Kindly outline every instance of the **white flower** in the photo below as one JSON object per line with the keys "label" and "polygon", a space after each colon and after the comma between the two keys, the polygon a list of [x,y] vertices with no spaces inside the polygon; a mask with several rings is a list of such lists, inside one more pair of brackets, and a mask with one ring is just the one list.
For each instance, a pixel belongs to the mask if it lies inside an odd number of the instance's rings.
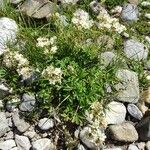
{"label": "white flower", "polygon": [[56,53],[58,48],[56,47],[58,46],[55,46],[51,47],[50,53],[51,52],[52,53]]}
{"label": "white flower", "polygon": [[33,73],[33,69],[32,69],[29,67],[20,67],[22,68],[18,68],[17,71],[19,75],[23,77],[24,80],[30,77],[31,77],[31,76]]}
{"label": "white flower", "polygon": [[57,38],[58,37],[54,36],[50,38],[50,44],[52,45],[56,42]]}
{"label": "white flower", "polygon": [[58,83],[56,82],[61,83],[62,75],[63,74],[61,68],[55,68],[52,66],[48,66],[47,68],[43,70],[42,75],[42,76],[48,80],[49,80],[49,83],[51,84],[55,84]]}
{"label": "white flower", "polygon": [[92,27],[93,25],[93,20],[90,20],[89,18],[89,14],[83,10],[81,9],[80,9],[76,10],[76,12],[72,15],[74,15],[72,19],[72,23],[74,24],[79,28],[83,28],[88,29]]}
{"label": "white flower", "polygon": [[126,30],[126,27],[125,26],[120,24],[119,21],[119,19],[110,17],[111,16],[107,13],[100,13],[97,17],[99,21],[98,26],[98,28],[103,29],[105,28],[111,31],[112,30],[117,31],[115,32],[121,33]]}
{"label": "white flower", "polygon": [[51,43],[49,39],[47,38],[40,37],[37,39],[37,43],[36,46],[38,47],[42,47],[42,48],[46,46],[49,46]]}

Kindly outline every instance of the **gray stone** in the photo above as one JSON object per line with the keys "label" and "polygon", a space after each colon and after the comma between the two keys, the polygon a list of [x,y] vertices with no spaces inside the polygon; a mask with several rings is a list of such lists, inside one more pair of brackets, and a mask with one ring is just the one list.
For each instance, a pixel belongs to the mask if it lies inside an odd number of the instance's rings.
{"label": "gray stone", "polygon": [[86,150],[84,146],[80,144],[78,144],[77,149],[78,150]]}
{"label": "gray stone", "polygon": [[25,136],[15,135],[15,141],[17,145],[18,149],[23,150],[28,150],[32,147],[31,146],[29,139]]}
{"label": "gray stone", "polygon": [[11,131],[7,133],[6,132],[6,137],[4,137],[4,140],[9,140],[14,138],[14,135],[12,131]]}
{"label": "gray stone", "polygon": [[132,71],[131,71],[124,69],[119,69],[116,73],[116,77],[121,81],[116,85],[115,86],[116,90],[118,91],[117,96],[116,95],[117,100],[124,102],[135,103],[137,103],[139,99],[139,87],[138,74]]}
{"label": "gray stone", "polygon": [[38,127],[42,130],[49,130],[49,129],[54,127],[54,123],[53,119],[45,118],[41,119],[40,118],[38,125]]}
{"label": "gray stone", "polygon": [[[100,138],[95,134],[91,134],[94,133],[94,130],[89,126],[87,126],[83,128],[80,132],[79,136],[80,140],[84,143],[84,145],[90,149],[97,149],[97,147],[102,148],[103,148],[103,143],[102,139],[98,139]],[[104,132],[104,131],[102,128],[101,133],[105,135]],[[98,132],[98,131],[99,130],[95,131]]]}
{"label": "gray stone", "polygon": [[47,17],[50,15],[54,14],[57,10],[58,8],[56,7],[58,7],[55,3],[51,2],[48,0],[27,0],[22,4],[21,9],[21,11],[25,13],[27,15],[31,17],[39,19]]}
{"label": "gray stone", "polygon": [[0,83],[0,99],[2,99],[8,95],[9,93],[9,88],[2,83]]}
{"label": "gray stone", "polygon": [[61,3],[66,4],[75,4],[80,0],[59,0]]}
{"label": "gray stone", "polygon": [[116,55],[112,52],[105,52],[101,54],[100,58],[100,62],[104,67],[108,67],[107,66],[112,64],[115,60],[116,59]]}
{"label": "gray stone", "polygon": [[8,130],[9,132],[9,128],[6,117],[4,112],[0,112],[0,137],[4,135]]}
{"label": "gray stone", "polygon": [[124,122],[125,121],[126,113],[126,108],[123,103],[112,101],[114,102],[110,102],[108,105],[106,110],[105,111],[106,119],[108,124],[119,124]]}
{"label": "gray stone", "polygon": [[6,140],[8,141],[0,142],[0,150],[9,150],[14,147],[16,146],[15,141],[13,140]]}
{"label": "gray stone", "polygon": [[139,42],[139,41],[131,39],[127,40],[124,42],[124,50],[126,57],[132,60],[138,61],[143,60],[145,60],[147,58],[149,50],[148,52],[148,50],[144,44]]}
{"label": "gray stone", "polygon": [[133,144],[131,144],[128,146],[128,150],[139,150],[137,146]]}
{"label": "gray stone", "polygon": [[32,142],[32,149],[35,150],[53,150],[54,146],[50,139],[46,138],[42,138],[44,139],[40,139],[34,142]]}
{"label": "gray stone", "polygon": [[109,129],[110,137],[114,140],[122,142],[134,142],[138,140],[138,134],[135,128],[132,124],[126,122],[118,125],[113,125],[109,126]]}
{"label": "gray stone", "polygon": [[135,118],[139,120],[141,120],[141,119],[143,116],[142,112],[141,112],[137,106],[133,104],[128,104],[127,109],[130,115]]}
{"label": "gray stone", "polygon": [[138,19],[138,12],[139,14],[138,10],[137,5],[131,4],[125,4],[123,7],[121,14],[121,16],[122,20],[131,22],[132,21],[137,21]]}
{"label": "gray stone", "polygon": [[150,116],[149,116],[145,118],[144,118],[137,124],[136,128],[138,132],[140,140],[145,141],[146,141],[150,140]]}
{"label": "gray stone", "polygon": [[146,144],[145,148],[147,149],[145,150],[150,150],[150,142],[149,140]]}
{"label": "gray stone", "polygon": [[15,42],[16,40],[16,36],[18,29],[18,27],[15,21],[9,18],[3,17],[1,18],[0,19],[0,55],[2,55],[5,51],[7,47],[7,43],[10,42]]}
{"label": "gray stone", "polygon": [[95,0],[91,2],[90,5],[91,10],[96,14],[99,14],[101,12],[106,12],[107,13],[106,9],[103,7],[102,7],[100,3],[97,2],[99,1],[95,1]]}
{"label": "gray stone", "polygon": [[27,131],[23,134],[26,136],[30,139],[31,139],[35,137],[36,133],[35,131]]}
{"label": "gray stone", "polygon": [[34,109],[36,100],[34,95],[24,94],[23,93],[22,100],[24,102],[21,103],[19,107],[21,111],[30,112]]}
{"label": "gray stone", "polygon": [[107,148],[102,150],[123,150],[123,149],[118,147],[114,147],[112,148]]}
{"label": "gray stone", "polygon": [[146,143],[144,142],[139,142],[141,143],[136,143],[136,147],[137,146],[139,150],[145,150],[145,147]]}
{"label": "gray stone", "polygon": [[25,123],[25,120],[20,118],[19,114],[17,113],[19,112],[14,112],[12,116],[14,125],[15,125],[19,132],[20,130],[21,133],[27,131],[30,126],[26,121]]}
{"label": "gray stone", "polygon": [[9,127],[12,128],[13,127],[12,118],[7,118],[7,122]]}

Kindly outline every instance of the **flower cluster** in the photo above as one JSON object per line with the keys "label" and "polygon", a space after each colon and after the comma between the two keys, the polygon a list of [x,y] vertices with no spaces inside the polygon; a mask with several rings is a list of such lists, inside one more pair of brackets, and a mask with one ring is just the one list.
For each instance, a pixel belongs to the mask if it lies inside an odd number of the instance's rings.
{"label": "flower cluster", "polygon": [[77,9],[75,13],[72,15],[74,15],[72,19],[72,23],[74,24],[79,28],[83,28],[88,29],[92,27],[93,25],[93,20],[90,20],[89,18],[89,14],[83,10],[81,9]]}
{"label": "flower cluster", "polygon": [[15,68],[18,74],[24,78],[22,79],[26,79],[28,78],[32,75],[33,71],[33,70],[29,65],[29,61],[25,58],[24,57],[24,56],[17,51],[12,51],[8,50],[4,55],[3,59],[3,63],[4,63],[6,67],[10,68],[14,67],[12,68]]}
{"label": "flower cluster", "polygon": [[37,44],[36,45],[37,47],[44,48],[44,54],[52,54],[56,53],[58,48],[57,49],[56,43],[57,37],[55,36],[51,37],[50,39],[41,37],[40,36],[37,40]]}
{"label": "flower cluster", "polygon": [[[97,138],[102,142],[104,142],[106,137],[105,133],[103,132],[104,130],[107,126],[107,122],[105,118],[105,116],[103,110],[102,104],[99,102],[94,102],[94,104],[93,102],[91,106],[91,110],[90,112],[86,111],[86,115],[85,113],[87,121],[90,123],[90,126],[92,130],[89,131],[89,132],[91,131],[91,134],[94,136],[91,136]],[[94,138],[93,139],[94,141]]]}
{"label": "flower cluster", "polygon": [[45,69],[42,71],[42,76],[50,81],[49,82],[49,83],[55,85],[57,83],[61,83],[62,75],[63,74],[61,68],[54,68],[54,66],[50,65],[52,66],[49,66]]}
{"label": "flower cluster", "polygon": [[119,33],[121,33],[126,30],[126,27],[125,26],[120,24],[119,21],[119,19],[111,17],[110,16],[108,13],[100,13],[97,17],[99,21],[98,24],[97,23],[99,29],[103,29],[106,28],[106,29],[115,31]]}
{"label": "flower cluster", "polygon": [[75,4],[80,0],[62,0],[62,3],[69,4]]}

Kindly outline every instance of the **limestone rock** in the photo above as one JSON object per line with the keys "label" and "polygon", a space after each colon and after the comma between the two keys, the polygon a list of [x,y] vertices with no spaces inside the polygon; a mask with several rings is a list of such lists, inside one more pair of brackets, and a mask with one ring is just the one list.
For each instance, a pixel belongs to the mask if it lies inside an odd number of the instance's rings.
{"label": "limestone rock", "polygon": [[145,118],[144,118],[137,124],[136,128],[138,132],[140,140],[145,141],[146,141],[150,140],[150,116],[149,116]]}
{"label": "limestone rock", "polygon": [[122,20],[130,22],[133,21],[137,21],[138,19],[138,9],[136,5],[132,4],[125,4],[123,7],[121,14],[121,16]]}
{"label": "limestone rock", "polygon": [[8,130],[9,132],[9,128],[6,117],[4,112],[0,112],[0,137],[4,135]]}
{"label": "limestone rock", "polygon": [[132,39],[128,39],[130,40],[126,40],[124,43],[124,51],[127,58],[138,61],[145,60],[147,58],[148,54],[148,50],[144,44],[139,42],[139,41]]}
{"label": "limestone rock", "polygon": [[134,142],[138,140],[138,134],[135,128],[132,124],[126,122],[118,125],[111,125],[109,128],[109,132],[112,139],[117,141],[124,142]]}
{"label": "limestone rock", "polygon": [[139,99],[139,87],[138,74],[132,71],[131,71],[124,69],[119,69],[116,73],[116,77],[121,81],[116,85],[115,86],[116,90],[118,91],[117,96],[116,95],[117,100],[124,102],[135,103],[137,103]]}
{"label": "limestone rock", "polygon": [[126,113],[126,108],[123,103],[112,101],[114,102],[109,103],[106,110],[105,109],[106,119],[108,124],[119,124],[124,122],[125,121]]}
{"label": "limestone rock", "polygon": [[3,142],[0,142],[0,150],[10,150],[10,149],[15,147],[16,145],[14,140],[7,140]]}
{"label": "limestone rock", "polygon": [[25,123],[25,120],[21,118],[20,117],[18,113],[19,112],[14,112],[12,116],[13,122],[16,127],[21,133],[26,131],[30,126],[26,121]]}
{"label": "limestone rock", "polygon": [[31,17],[39,19],[47,17],[50,15],[54,14],[55,13],[57,9],[57,5],[54,4],[56,3],[51,2],[48,0],[27,0],[22,4],[21,9],[22,13],[23,12],[30,17]]}
{"label": "limestone rock", "polygon": [[29,150],[31,146],[29,139],[27,137],[18,135],[16,133],[15,137],[15,141],[17,145],[18,149],[23,150]]}

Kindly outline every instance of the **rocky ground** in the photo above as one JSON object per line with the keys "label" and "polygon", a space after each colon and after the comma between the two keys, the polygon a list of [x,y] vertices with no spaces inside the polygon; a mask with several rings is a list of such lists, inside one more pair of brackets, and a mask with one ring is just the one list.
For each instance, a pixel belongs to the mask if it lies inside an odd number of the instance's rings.
{"label": "rocky ground", "polygon": [[[1,79],[0,86],[0,105],[1,109],[0,116],[0,150],[52,150],[59,149],[57,150],[73,149],[82,150],[91,149],[96,150],[100,149],[109,150],[150,150],[150,88],[149,86],[141,91],[139,84],[139,80],[138,73],[130,70],[131,69],[125,69],[119,68],[115,76],[122,82],[114,86],[119,92],[115,97],[108,105],[108,107],[105,111],[105,115],[107,122],[107,126],[104,131],[106,138],[104,143],[97,142],[96,133],[92,134],[91,127],[90,125],[84,126],[79,126],[69,122],[63,122],[55,115],[51,118],[44,117],[39,120],[34,120],[30,123],[27,118],[22,117],[23,112],[32,112],[35,106],[36,101],[36,97],[31,94],[24,93],[20,99],[11,102],[3,103],[3,99],[9,95],[12,89]],[[130,37],[128,33],[124,32],[123,36],[125,40],[123,44],[124,50],[123,48],[124,55],[132,60],[140,61],[145,60],[145,71],[148,81],[150,78],[149,72],[150,68],[150,60],[146,60],[149,54],[150,42],[150,35],[145,37],[146,44],[141,43],[139,40]],[[19,5],[21,9],[26,15],[38,19],[45,18],[54,11],[53,6],[53,2],[49,2],[45,0],[26,0],[22,3],[19,3],[23,0],[11,0],[11,3],[15,5]],[[121,19],[128,23],[128,22],[137,21],[140,14],[138,10],[139,5],[150,7],[150,1],[144,1],[140,2],[137,0],[129,0],[129,2],[123,6],[119,6],[113,9],[114,14],[118,15]],[[16,34],[18,30],[18,26],[14,20],[4,17],[0,17],[0,54],[4,54],[7,41],[14,40],[16,39]],[[103,58],[103,64],[105,68],[117,58],[117,54],[112,51],[101,53],[101,58]],[[96,13],[104,9],[96,0],[90,3],[91,9]],[[145,16],[150,25],[150,14],[145,12]],[[0,5],[3,9],[4,0],[0,0]],[[107,90],[111,93],[111,89],[108,84]],[[60,0],[60,3],[67,3],[67,1]],[[18,107],[16,105],[17,101],[21,102]],[[75,4],[78,0],[72,0]],[[107,46],[111,46],[111,41]],[[38,8],[35,12],[34,8]],[[64,19],[62,23],[66,23]]]}

